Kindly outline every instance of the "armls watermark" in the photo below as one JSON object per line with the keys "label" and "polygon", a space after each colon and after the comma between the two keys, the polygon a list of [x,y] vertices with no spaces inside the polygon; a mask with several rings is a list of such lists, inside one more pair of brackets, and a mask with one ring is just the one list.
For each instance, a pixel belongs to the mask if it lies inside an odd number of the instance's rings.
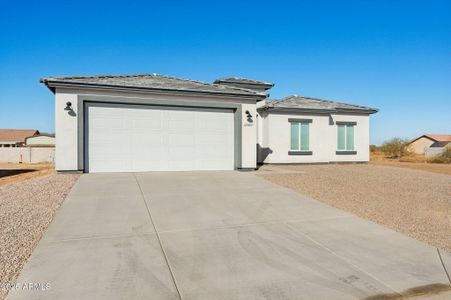
{"label": "armls watermark", "polygon": [[21,290],[32,291],[46,291],[51,289],[51,284],[48,282],[33,282],[21,283],[17,282],[7,283],[1,283],[0,281],[0,290],[5,291]]}

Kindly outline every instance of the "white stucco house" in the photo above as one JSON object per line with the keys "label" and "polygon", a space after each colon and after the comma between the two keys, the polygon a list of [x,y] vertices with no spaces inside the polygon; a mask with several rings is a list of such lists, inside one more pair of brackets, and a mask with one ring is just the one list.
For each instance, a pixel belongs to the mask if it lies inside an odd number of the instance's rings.
{"label": "white stucco house", "polygon": [[240,78],[222,78],[210,83],[154,74],[128,75],[63,77],[48,77],[40,80],[55,94],[55,126],[56,142],[55,167],[59,171],[108,172],[160,171],[256,169],[258,163],[304,163],[367,162],[369,158],[369,116],[378,111],[372,108],[298,96],[292,96],[279,100],[269,100],[267,91],[273,87],[272,83]]}

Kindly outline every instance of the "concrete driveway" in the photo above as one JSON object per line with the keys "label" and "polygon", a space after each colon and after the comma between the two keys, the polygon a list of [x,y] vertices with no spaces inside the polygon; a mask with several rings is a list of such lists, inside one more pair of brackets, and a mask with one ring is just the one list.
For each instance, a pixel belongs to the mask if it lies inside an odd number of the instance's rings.
{"label": "concrete driveway", "polygon": [[[10,292],[9,299],[268,299],[380,299],[424,293],[429,297],[446,297],[450,284],[436,249],[402,235],[266,181],[251,173],[232,172],[198,172],[87,174],[81,176],[19,277],[18,283],[42,283],[41,290],[25,290],[21,287]],[[451,254],[442,251],[444,264],[451,264]]]}

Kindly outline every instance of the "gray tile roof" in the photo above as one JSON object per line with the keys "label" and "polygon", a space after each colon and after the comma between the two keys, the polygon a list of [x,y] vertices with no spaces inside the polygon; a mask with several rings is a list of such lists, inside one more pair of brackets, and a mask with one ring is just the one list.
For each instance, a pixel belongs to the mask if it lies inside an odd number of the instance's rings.
{"label": "gray tile roof", "polygon": [[442,148],[448,145],[449,143],[451,146],[451,142],[447,141],[436,141],[438,142],[434,142],[433,145],[432,143],[430,147],[437,148],[435,147]]}
{"label": "gray tile roof", "polygon": [[215,80],[214,83],[218,83],[219,84],[223,82],[233,83],[244,84],[253,84],[258,85],[269,86],[271,87],[275,85],[272,83],[261,81],[246,78],[232,77],[223,77],[225,78],[220,78]]}
{"label": "gray tile roof", "polygon": [[335,112],[345,112],[350,111],[357,112],[374,113],[379,110],[372,108],[364,106],[349,104],[327,100],[301,96],[294,95],[278,100],[272,99],[267,101],[265,108],[270,110],[273,109],[291,109],[320,111]]}
{"label": "gray tile roof", "polygon": [[231,95],[258,96],[263,97],[267,95],[263,92],[259,92],[243,88],[229,86],[225,85],[208,83],[194,80],[178,78],[159,74],[138,74],[134,75],[108,75],[86,76],[54,77],[41,78],[40,82],[45,84],[50,88],[61,84],[66,85],[90,86],[101,87],[113,87],[155,90],[173,91],[194,92]]}

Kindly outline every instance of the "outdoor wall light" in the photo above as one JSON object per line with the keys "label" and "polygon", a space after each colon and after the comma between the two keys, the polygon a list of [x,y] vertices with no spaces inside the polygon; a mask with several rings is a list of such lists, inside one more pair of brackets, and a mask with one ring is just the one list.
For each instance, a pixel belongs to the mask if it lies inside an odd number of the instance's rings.
{"label": "outdoor wall light", "polygon": [[72,103],[68,101],[67,103],[66,101],[66,107],[63,109],[67,111],[72,111]]}
{"label": "outdoor wall light", "polygon": [[246,113],[246,117],[248,122],[251,123],[253,122],[251,113],[247,110],[244,112]]}

